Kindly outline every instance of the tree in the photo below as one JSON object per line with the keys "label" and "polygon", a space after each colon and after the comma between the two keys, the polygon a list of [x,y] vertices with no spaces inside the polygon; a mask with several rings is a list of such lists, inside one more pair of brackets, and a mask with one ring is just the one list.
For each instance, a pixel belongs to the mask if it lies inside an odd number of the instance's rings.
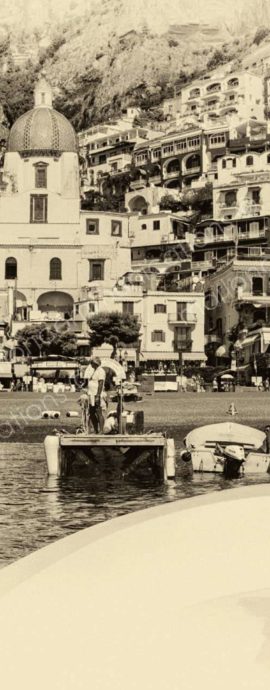
{"label": "tree", "polygon": [[214,69],[220,65],[225,63],[228,59],[228,57],[225,53],[224,50],[216,49],[215,50],[210,58],[207,63],[207,69],[210,70]]}
{"label": "tree", "polygon": [[258,28],[254,37],[254,42],[257,46],[258,45],[269,35],[270,31],[270,29],[269,28],[265,26],[262,26]]}
{"label": "tree", "polygon": [[89,318],[90,336],[90,343],[91,347],[99,346],[105,343],[111,344],[113,348],[113,357],[118,346],[126,346],[130,344],[137,344],[140,330],[140,326],[137,317],[129,314],[124,314],[120,312],[101,312]]}
{"label": "tree", "polygon": [[27,326],[19,330],[16,335],[17,343],[17,347],[19,351],[28,356],[41,356],[56,355],[70,357],[76,356],[77,350],[77,345],[76,336],[71,332],[67,321],[67,324],[58,328],[44,324],[35,325],[31,326]]}
{"label": "tree", "polygon": [[204,187],[197,189],[184,190],[181,195],[181,203],[183,208],[188,209],[190,206],[198,215],[198,219],[203,216],[212,217],[212,208],[213,210],[212,199],[213,189],[212,184],[208,182]]}
{"label": "tree", "polygon": [[160,205],[160,209],[163,210],[170,210],[174,213],[178,212],[183,210],[183,206],[181,202],[174,197],[174,196],[170,194],[166,194],[161,198]]}

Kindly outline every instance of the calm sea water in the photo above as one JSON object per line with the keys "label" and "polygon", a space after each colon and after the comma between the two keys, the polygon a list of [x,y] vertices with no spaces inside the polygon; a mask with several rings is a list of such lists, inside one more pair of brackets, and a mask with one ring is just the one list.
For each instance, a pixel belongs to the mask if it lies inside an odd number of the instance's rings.
{"label": "calm sea water", "polygon": [[176,500],[245,484],[269,482],[269,477],[247,477],[239,480],[225,481],[221,476],[193,474],[193,477],[183,478],[178,470],[175,482],[171,482],[167,485],[158,485],[140,480],[135,483],[124,480],[113,484],[101,479],[94,481],[87,477],[48,478],[42,443],[1,443],[0,472],[0,568],[48,544],[79,530],[121,515]]}

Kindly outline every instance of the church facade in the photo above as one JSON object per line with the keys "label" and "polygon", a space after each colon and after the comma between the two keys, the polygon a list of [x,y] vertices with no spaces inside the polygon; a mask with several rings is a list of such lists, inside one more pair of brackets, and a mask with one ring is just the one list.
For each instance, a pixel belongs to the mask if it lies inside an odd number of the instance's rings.
{"label": "church facade", "polygon": [[79,164],[76,135],[71,125],[65,117],[53,109],[51,87],[42,75],[36,86],[34,108],[20,117],[10,130],[0,187],[0,320],[8,324],[14,337],[18,329],[30,323],[69,321],[79,338],[83,327],[83,320],[75,315],[74,304],[79,302],[82,290],[90,293],[101,287],[112,288],[120,276],[130,269],[130,243],[128,235],[128,218],[125,214],[97,213],[80,210],[80,193]]}

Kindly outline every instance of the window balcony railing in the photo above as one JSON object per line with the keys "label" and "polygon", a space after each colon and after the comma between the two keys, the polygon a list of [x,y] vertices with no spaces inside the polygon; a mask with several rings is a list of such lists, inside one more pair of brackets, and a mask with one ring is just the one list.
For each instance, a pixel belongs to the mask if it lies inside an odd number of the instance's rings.
{"label": "window balcony railing", "polygon": [[201,172],[201,167],[200,165],[189,168],[184,168],[182,172],[182,175],[189,175],[196,174]]}
{"label": "window balcony railing", "polygon": [[247,214],[250,215],[260,215],[262,210],[262,208],[261,204],[252,202],[247,205]]}
{"label": "window balcony railing", "polygon": [[130,181],[130,186],[131,190],[135,190],[140,189],[146,186],[146,177],[143,177],[131,182]]}
{"label": "window balcony railing", "polygon": [[198,90],[191,92],[190,93],[188,99],[188,101],[196,99],[199,99],[201,94],[200,95],[200,91],[198,88]]}
{"label": "window balcony railing", "polygon": [[159,174],[160,175],[150,176],[149,178],[149,182],[153,184],[160,184],[161,182],[161,175]]}
{"label": "window balcony railing", "polygon": [[178,167],[177,169],[168,171],[166,170],[163,171],[163,176],[165,179],[179,177],[180,173],[180,169]]}
{"label": "window balcony railing", "polygon": [[213,259],[211,260],[207,260],[203,261],[200,260],[196,261],[192,261],[191,268],[194,271],[207,270],[213,268]]}
{"label": "window balcony railing", "polygon": [[204,93],[204,98],[208,98],[209,97],[214,93],[222,92],[221,91],[221,84],[216,84],[214,85],[209,85],[209,87],[207,89],[205,95]]}
{"label": "window balcony railing", "polygon": [[181,323],[193,323],[193,324],[197,323],[197,316],[198,315],[189,313],[190,314],[183,314],[169,313],[168,316],[168,323],[174,324]]}

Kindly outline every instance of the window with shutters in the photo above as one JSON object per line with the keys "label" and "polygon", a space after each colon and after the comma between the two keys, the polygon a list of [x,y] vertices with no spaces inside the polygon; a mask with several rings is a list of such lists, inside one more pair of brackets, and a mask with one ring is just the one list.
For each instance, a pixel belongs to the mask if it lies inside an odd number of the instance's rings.
{"label": "window with shutters", "polygon": [[128,301],[122,303],[122,310],[123,314],[135,315],[134,314],[134,302]]}
{"label": "window with shutters", "polygon": [[166,313],[167,311],[167,306],[163,304],[155,304],[154,307],[154,313]]}
{"label": "window with shutters", "polygon": [[104,268],[105,260],[89,260],[89,281],[103,281],[104,279]]}
{"label": "window with shutters", "polygon": [[40,164],[35,166],[35,187],[38,188],[46,188],[47,186],[47,166],[42,164]]}
{"label": "window with shutters", "polygon": [[165,342],[165,332],[161,330],[153,330],[151,336],[151,341],[154,342]]}
{"label": "window with shutters", "polygon": [[62,278],[62,263],[60,259],[56,257],[55,257],[51,259],[50,264],[50,280],[61,280]]}
{"label": "window with shutters", "polygon": [[47,223],[48,199],[47,195],[31,195],[30,200],[30,223]]}

